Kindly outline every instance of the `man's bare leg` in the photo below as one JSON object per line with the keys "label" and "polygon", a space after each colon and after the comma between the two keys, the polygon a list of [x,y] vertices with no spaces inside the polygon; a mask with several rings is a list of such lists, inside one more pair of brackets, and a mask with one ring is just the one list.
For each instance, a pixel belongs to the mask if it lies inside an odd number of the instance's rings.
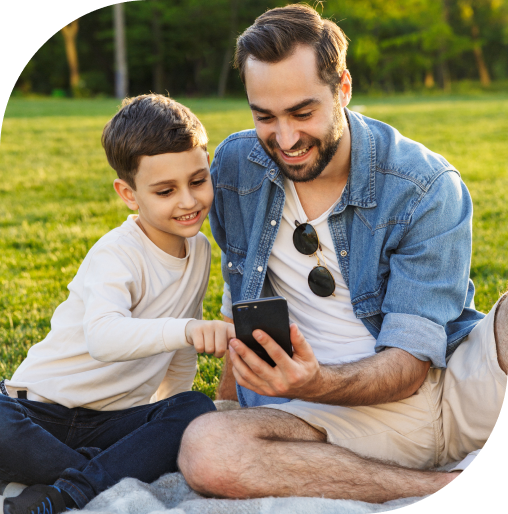
{"label": "man's bare leg", "polygon": [[508,297],[508,293],[506,293],[499,302],[496,310],[494,324],[494,330],[496,345],[498,360],[500,366],[503,371],[508,374]]}
{"label": "man's bare leg", "polygon": [[402,497],[421,496],[434,493],[455,478],[459,474],[413,470],[361,457],[346,449],[327,443],[325,435],[293,415],[273,409],[257,408],[206,414],[193,421],[184,434],[179,459],[179,466],[189,484],[204,495],[229,498],[248,498],[270,496],[305,496],[350,499],[379,503]]}

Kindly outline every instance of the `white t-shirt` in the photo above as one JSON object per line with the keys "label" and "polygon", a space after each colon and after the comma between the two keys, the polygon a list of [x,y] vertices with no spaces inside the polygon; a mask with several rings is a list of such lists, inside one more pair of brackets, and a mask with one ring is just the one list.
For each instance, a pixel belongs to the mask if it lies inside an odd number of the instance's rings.
{"label": "white t-shirt", "polygon": [[154,399],[160,399],[190,389],[196,372],[196,351],[186,340],[185,327],[189,320],[202,318],[202,303],[208,284],[211,254],[210,244],[202,232],[186,240],[186,256],[182,259],[169,255],[155,245],[135,223],[136,215],[131,215],[124,223],[101,238],[90,250],[68,288],[70,292],[68,299],[57,307],[51,321],[51,330],[45,339],[31,348],[26,358],[6,385],[8,393],[15,398],[17,389],[27,390],[27,399],[64,405],[69,408],[82,407],[97,410],[120,410],[149,403],[152,396],[157,392]]}
{"label": "white t-shirt", "polygon": [[[328,217],[340,199],[317,219],[308,221],[315,229],[319,237],[327,267],[336,281],[335,296],[319,297],[310,290],[308,283],[308,275],[317,263],[317,257],[304,255],[296,250],[293,241],[293,233],[296,227],[295,220],[301,223],[307,222],[307,217],[301,204],[293,182],[284,178],[286,198],[281,222],[268,263],[268,276],[276,294],[285,297],[288,302],[290,319],[297,324],[301,332],[312,347],[318,361],[323,364],[336,364],[354,361],[374,354],[375,339],[360,320],[356,318],[353,312],[349,290],[342,276],[334,248],[328,224]],[[318,252],[322,264],[321,253]]]}

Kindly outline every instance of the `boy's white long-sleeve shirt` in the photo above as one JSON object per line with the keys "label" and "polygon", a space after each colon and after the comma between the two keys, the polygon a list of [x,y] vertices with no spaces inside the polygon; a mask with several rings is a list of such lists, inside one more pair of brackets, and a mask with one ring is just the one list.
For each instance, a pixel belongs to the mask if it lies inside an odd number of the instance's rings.
{"label": "boy's white long-sleeve shirt", "polygon": [[120,410],[146,404],[152,396],[159,399],[190,389],[196,372],[196,351],[186,340],[185,327],[190,319],[202,319],[202,303],[208,284],[211,254],[210,244],[202,232],[186,240],[186,257],[182,259],[167,254],[150,241],[137,224],[132,214],[124,223],[101,238],[90,250],[68,288],[70,292],[68,299],[58,306],[51,320],[51,330],[45,339],[31,348],[26,358],[6,385],[10,395],[16,396],[16,390],[26,390],[28,399],[60,404],[69,408],[82,407],[97,410]]}

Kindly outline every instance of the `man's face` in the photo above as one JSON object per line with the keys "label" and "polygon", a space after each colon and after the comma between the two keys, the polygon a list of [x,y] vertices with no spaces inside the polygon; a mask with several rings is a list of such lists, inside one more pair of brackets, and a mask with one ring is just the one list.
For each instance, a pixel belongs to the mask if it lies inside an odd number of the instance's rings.
{"label": "man's face", "polygon": [[329,85],[322,82],[317,73],[316,57],[314,48],[300,45],[291,56],[278,63],[264,63],[251,58],[246,61],[245,74],[246,90],[253,117],[258,138],[265,151],[277,164],[284,175],[295,182],[305,182],[317,178],[329,165],[336,153],[346,122],[342,109],[342,95],[334,96]]}

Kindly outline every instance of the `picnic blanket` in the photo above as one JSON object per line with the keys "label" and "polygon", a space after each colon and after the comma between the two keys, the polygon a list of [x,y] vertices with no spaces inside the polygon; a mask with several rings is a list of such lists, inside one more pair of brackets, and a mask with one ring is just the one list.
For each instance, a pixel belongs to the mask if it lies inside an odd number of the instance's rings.
{"label": "picnic blanket", "polygon": [[257,499],[235,500],[205,498],[192,490],[180,473],[171,473],[163,476],[150,485],[128,477],[95,498],[82,510],[83,514],[266,514],[270,513],[285,514],[359,514],[384,512],[396,509],[418,501],[423,497],[404,498],[390,501],[383,504],[373,504],[359,501],[301,497],[278,498],[270,497]]}

